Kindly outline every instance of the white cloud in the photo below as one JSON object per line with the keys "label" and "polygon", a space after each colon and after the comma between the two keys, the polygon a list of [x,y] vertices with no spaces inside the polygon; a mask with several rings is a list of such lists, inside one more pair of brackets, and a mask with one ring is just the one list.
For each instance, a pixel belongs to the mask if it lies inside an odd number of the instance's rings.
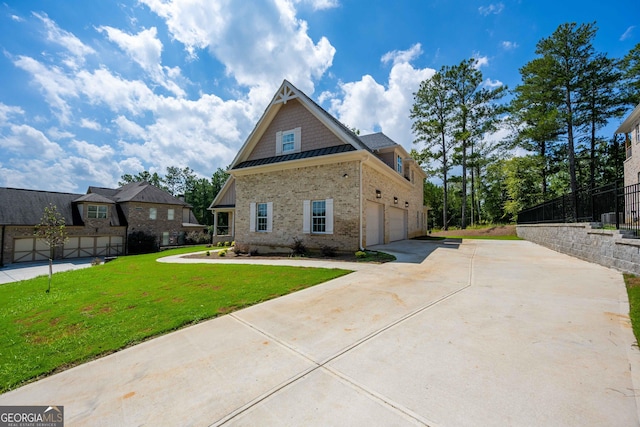
{"label": "white cloud", "polygon": [[9,118],[18,115],[24,115],[24,110],[20,107],[13,106],[9,106],[1,102],[0,103],[0,127],[4,126],[9,124]]}
{"label": "white cloud", "polygon": [[47,131],[47,135],[51,138],[55,139],[56,140],[74,138],[75,134],[65,130],[61,130],[57,127],[53,127],[48,130]]}
{"label": "white cloud", "polygon": [[143,30],[134,36],[112,27],[106,26],[97,27],[98,31],[107,33],[109,40],[115,43],[134,61],[144,70],[148,73],[153,80],[178,96],[185,96],[185,91],[169,78],[175,78],[180,76],[180,71],[179,67],[169,68],[163,68],[161,64],[161,56],[163,47],[162,43],[157,36],[157,29],[154,27]]}
{"label": "white cloud", "polygon": [[473,58],[475,61],[474,67],[475,69],[479,69],[484,66],[488,66],[489,64],[489,60],[487,56],[482,56],[478,53],[477,52],[473,54]]}
{"label": "white cloud", "polygon": [[68,123],[71,115],[71,110],[65,98],[74,98],[78,96],[76,86],[73,79],[68,76],[58,67],[47,67],[34,59],[26,56],[20,56],[14,61],[14,65],[28,72],[32,77],[33,81],[40,89],[43,93],[46,101],[54,110],[57,110],[57,117],[61,123]]}
{"label": "white cloud", "polygon": [[307,3],[311,5],[314,10],[323,10],[328,9],[335,8],[339,6],[339,0],[296,0],[296,3]]}
{"label": "white cloud", "polygon": [[406,63],[411,61],[422,54],[421,43],[416,43],[409,49],[404,51],[400,51],[396,50],[385,53],[380,60],[384,63],[392,62],[393,66],[399,63]]}
{"label": "white cloud", "polygon": [[491,14],[499,14],[503,11],[505,6],[502,2],[499,3],[491,4],[487,6],[482,6],[478,8],[479,13],[485,16],[487,16]]}
{"label": "white cloud", "polygon": [[621,35],[619,40],[622,41],[629,39],[631,36],[632,38],[633,31],[635,28],[635,26],[632,26],[628,27],[622,35]]}
{"label": "white cloud", "polygon": [[21,17],[16,15],[12,15],[10,16],[13,21],[20,22],[24,22],[24,19]]}
{"label": "white cloud", "polygon": [[88,159],[94,162],[98,162],[103,161],[110,158],[114,155],[115,151],[111,146],[107,145],[98,146],[94,144],[89,143],[85,141],[73,140],[70,144],[71,147],[75,148],[76,152],[83,157]]}
{"label": "white cloud", "polygon": [[307,22],[296,18],[294,4],[287,0],[267,2],[224,1],[213,3],[207,0],[195,0],[188,2],[153,0],[142,0],[151,10],[165,20],[172,37],[183,44],[190,55],[196,56],[198,49],[207,49],[224,64],[227,74],[233,77],[239,84],[250,88],[250,98],[263,108],[283,79],[287,79],[306,93],[311,94],[314,90],[314,80],[322,76],[332,63],[335,49],[324,36],[316,44],[307,33]]}
{"label": "white cloud", "polygon": [[22,156],[29,158],[55,159],[63,154],[62,148],[56,143],[51,141],[40,131],[28,125],[11,125],[9,136],[0,137],[0,146],[11,152],[18,153]]}
{"label": "white cloud", "polygon": [[492,80],[489,78],[487,78],[483,83],[484,86],[490,88],[494,88],[498,87],[503,86],[503,83],[501,81],[497,80]]}
{"label": "white cloud", "polygon": [[409,62],[396,62],[391,69],[386,86],[379,83],[370,75],[365,75],[359,81],[340,84],[340,94],[323,93],[322,98],[330,100],[330,112],[336,116],[340,121],[348,126],[357,128],[364,134],[381,131],[408,150],[412,149],[414,137],[411,130],[411,122],[409,114],[413,101],[413,93],[417,91],[421,82],[433,76],[435,70],[429,68],[419,69],[414,68]]}
{"label": "white cloud", "polygon": [[74,68],[84,63],[84,56],[95,53],[94,49],[86,45],[73,34],[59,28],[55,22],[50,19],[45,13],[34,13],[32,14],[42,21],[47,31],[47,40],[63,47],[72,54],[73,58],[69,58],[65,63],[71,67]]}
{"label": "white cloud", "polygon": [[504,49],[507,50],[511,50],[515,49],[520,46],[515,42],[509,41],[503,41],[501,44]]}
{"label": "white cloud", "polygon": [[79,125],[83,128],[94,130],[98,131],[102,129],[101,125],[97,122],[89,119],[83,118],[82,118]]}

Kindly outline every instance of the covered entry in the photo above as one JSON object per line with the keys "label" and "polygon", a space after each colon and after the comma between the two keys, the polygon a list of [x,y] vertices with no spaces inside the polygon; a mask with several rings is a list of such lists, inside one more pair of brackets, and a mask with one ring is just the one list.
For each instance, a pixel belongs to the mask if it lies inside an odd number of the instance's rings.
{"label": "covered entry", "polygon": [[366,210],[366,246],[371,246],[384,243],[384,206],[378,203],[367,201]]}
{"label": "covered entry", "polygon": [[389,242],[395,241],[407,239],[407,216],[405,210],[393,207],[389,207],[388,211],[389,217]]}

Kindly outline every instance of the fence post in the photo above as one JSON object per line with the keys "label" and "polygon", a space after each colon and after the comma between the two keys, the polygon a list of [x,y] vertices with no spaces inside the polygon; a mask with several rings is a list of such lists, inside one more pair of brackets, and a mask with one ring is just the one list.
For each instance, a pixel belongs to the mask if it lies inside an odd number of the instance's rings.
{"label": "fence post", "polygon": [[615,208],[616,228],[618,230],[620,229],[619,212],[619,199],[618,191],[617,180],[615,180],[614,184],[615,192],[614,190],[615,197],[614,195],[615,201],[614,200]]}

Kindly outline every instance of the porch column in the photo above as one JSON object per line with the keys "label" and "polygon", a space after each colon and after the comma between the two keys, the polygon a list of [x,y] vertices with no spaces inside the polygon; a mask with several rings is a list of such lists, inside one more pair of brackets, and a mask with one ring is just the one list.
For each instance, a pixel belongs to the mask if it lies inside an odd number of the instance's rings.
{"label": "porch column", "polygon": [[218,211],[213,211],[214,213],[214,225],[213,235],[214,237],[217,236],[217,235]]}

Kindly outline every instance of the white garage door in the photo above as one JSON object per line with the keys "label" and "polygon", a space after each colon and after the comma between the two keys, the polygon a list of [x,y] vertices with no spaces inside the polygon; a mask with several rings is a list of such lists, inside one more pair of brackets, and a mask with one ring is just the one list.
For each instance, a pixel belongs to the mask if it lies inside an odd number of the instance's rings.
{"label": "white garage door", "polygon": [[366,209],[366,247],[384,243],[384,236],[383,205],[368,201]]}
{"label": "white garage door", "polygon": [[15,239],[14,241],[13,262],[23,262],[43,260],[47,260],[50,254],[49,247],[41,240],[34,238],[22,238],[20,239]]}
{"label": "white garage door", "polygon": [[70,238],[65,244],[63,250],[63,254],[64,258],[72,258],[98,256],[113,256],[123,254],[123,236],[75,236]]}
{"label": "white garage door", "polygon": [[390,207],[389,210],[389,233],[390,235],[389,240],[392,241],[402,240],[406,239],[407,235],[406,231],[407,229],[407,224],[406,211],[402,210],[402,209]]}

